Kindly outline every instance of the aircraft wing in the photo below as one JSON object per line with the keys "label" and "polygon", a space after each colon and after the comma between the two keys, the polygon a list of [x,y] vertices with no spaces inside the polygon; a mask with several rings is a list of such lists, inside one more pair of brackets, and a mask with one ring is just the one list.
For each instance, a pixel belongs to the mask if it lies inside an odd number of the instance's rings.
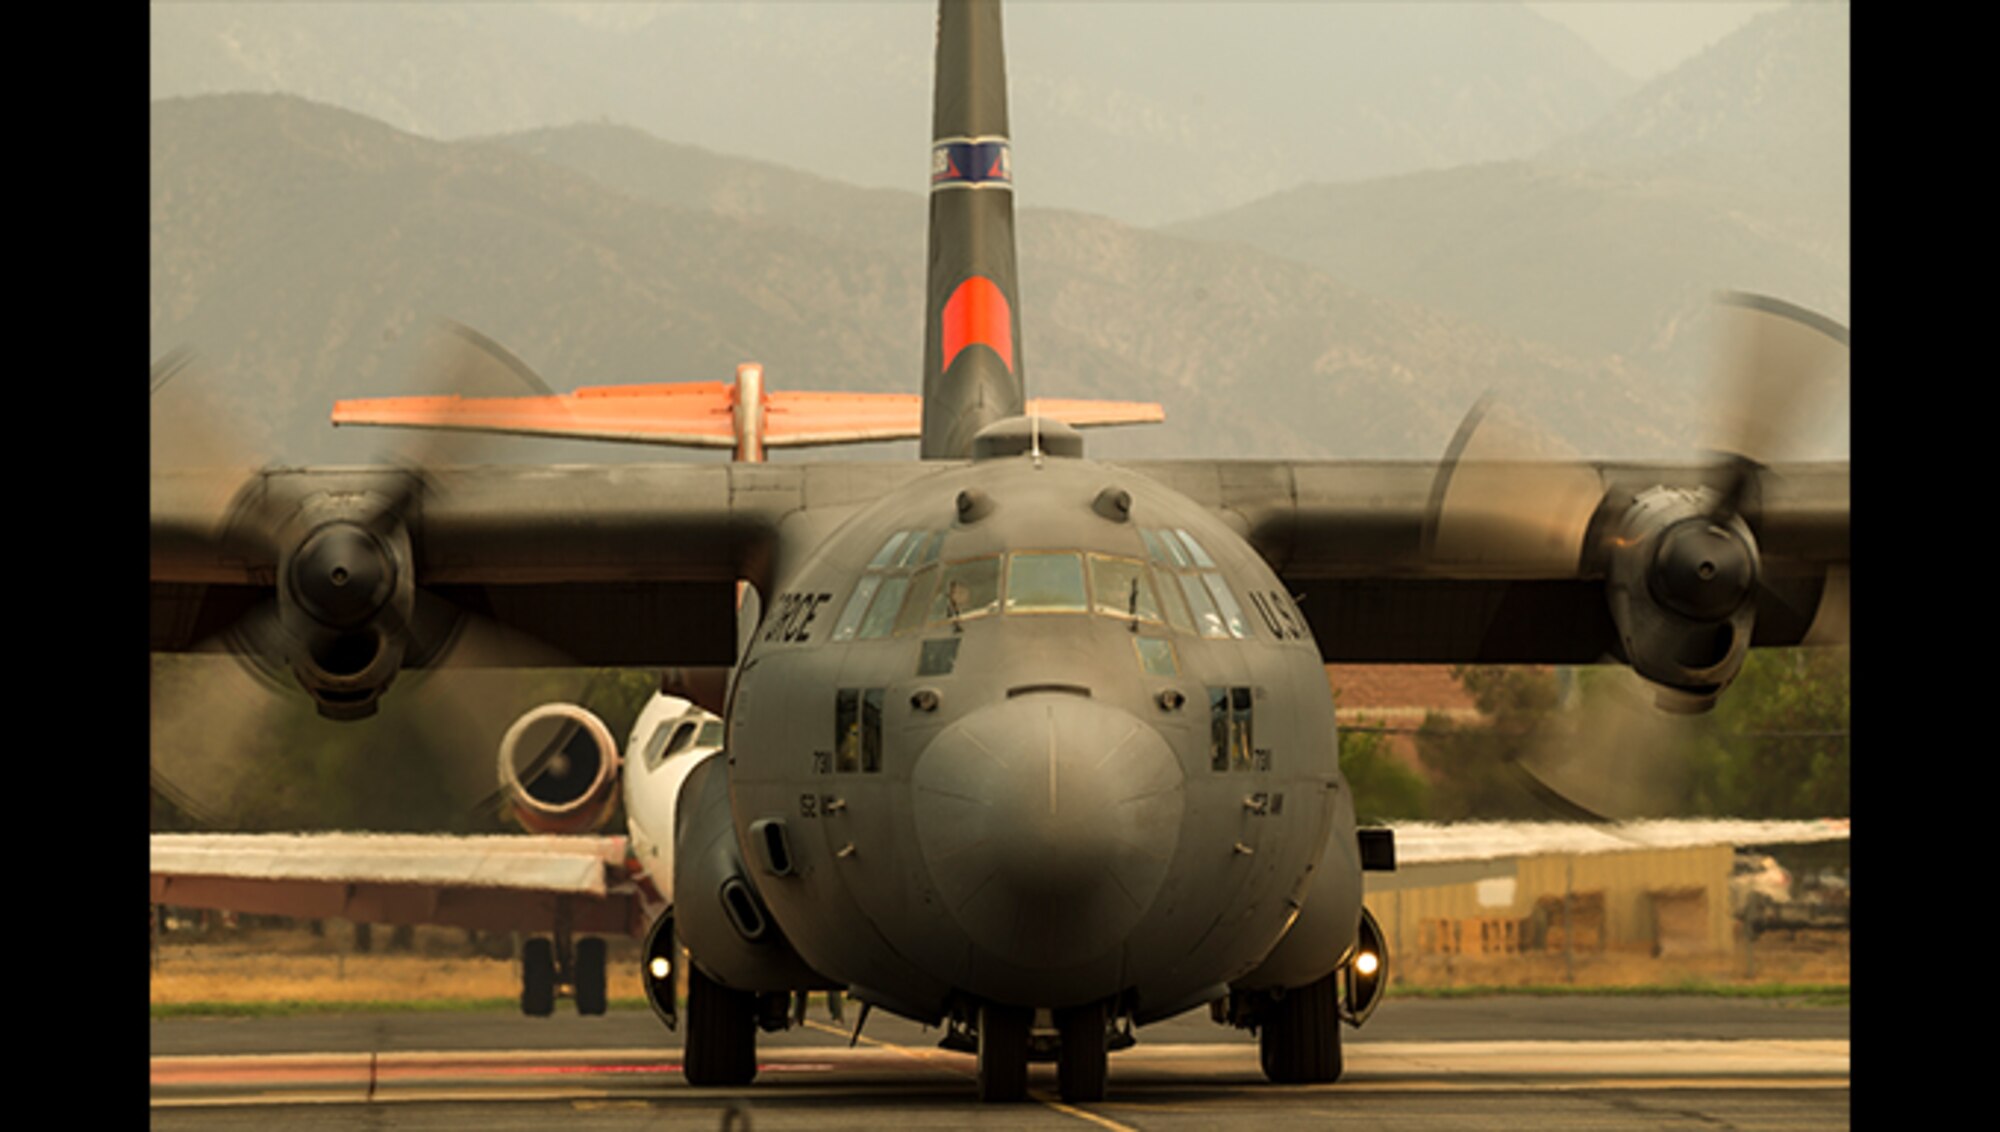
{"label": "aircraft wing", "polygon": [[[417,636],[466,612],[556,648],[569,664],[592,666],[691,666],[732,664],[736,657],[735,581],[767,582],[774,548],[790,524],[824,521],[933,470],[920,464],[854,465],[665,464],[616,466],[294,469],[160,472],[151,479],[151,648],[166,652],[196,650],[244,623],[279,621],[303,640],[393,624]],[[375,614],[349,603],[349,576],[374,579],[389,596]],[[405,666],[422,666],[442,645],[416,639],[403,657]],[[346,541],[316,541],[326,531],[346,534]],[[514,663],[503,648],[487,663]],[[315,618],[300,630],[299,609]]]}
{"label": "aircraft wing", "polygon": [[465,837],[388,834],[155,834],[150,836],[151,903],[307,918],[338,918],[367,923],[424,924],[492,930],[550,932],[562,925],[580,933],[641,935],[649,924],[641,909],[642,880],[629,864],[625,837],[502,835]]}
{"label": "aircraft wing", "polygon": [[[736,580],[747,579],[773,598],[774,570],[797,560],[857,508],[951,465],[945,462],[859,463],[316,469],[156,473],[152,480],[151,641],[154,652],[221,647],[271,660],[333,719],[368,716],[398,669],[442,663],[532,666],[680,667],[732,665],[738,652]],[[1814,643],[1843,636],[1848,572],[1849,467],[1844,463],[1778,465],[1753,469],[1575,462],[1486,469],[1455,497],[1448,463],[1194,460],[1125,465],[1212,509],[1234,526],[1277,572],[1329,662],[1630,664],[1650,681],[1711,700],[1747,647]],[[1680,586],[1681,605],[1704,603],[1706,556],[1742,572],[1750,597],[1711,617],[1679,618],[1659,595]],[[1728,529],[1743,532],[1676,564],[1666,550],[1672,532]],[[834,595],[799,595],[815,612]]]}
{"label": "aircraft wing", "polygon": [[[1426,462],[1165,461],[1127,464],[1222,514],[1265,558],[1295,596],[1328,662],[1594,663],[1626,653],[1607,598],[1609,567],[1588,545],[1636,494],[1661,484],[1696,489],[1723,477],[1716,468],[1582,462],[1528,466],[1491,478],[1516,498],[1538,499],[1560,513],[1543,539],[1464,537],[1476,518],[1439,531],[1440,464]],[[1849,552],[1849,467],[1846,463],[1781,464],[1754,472],[1739,509],[1761,556],[1762,586],[1755,602],[1753,646],[1807,642],[1822,606],[1844,605]],[[1477,512],[1474,507],[1445,512],[1455,517]]]}

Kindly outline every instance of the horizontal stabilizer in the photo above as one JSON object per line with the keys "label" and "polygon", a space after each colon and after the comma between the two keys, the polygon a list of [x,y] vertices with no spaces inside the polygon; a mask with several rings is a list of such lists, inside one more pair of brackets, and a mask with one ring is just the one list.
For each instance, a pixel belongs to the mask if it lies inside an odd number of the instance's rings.
{"label": "horizontal stabilizer", "polygon": [[1044,416],[1080,428],[1163,422],[1165,418],[1163,406],[1155,402],[1136,402],[1069,399],[1032,398],[1027,401],[1027,414]]}
{"label": "horizontal stabilizer", "polygon": [[[732,448],[738,444],[737,404],[742,385],[716,381],[585,387],[568,394],[500,397],[420,396],[341,400],[333,406],[333,424],[479,431],[574,439],[596,439],[689,447]],[[774,390],[763,393],[761,438],[765,447],[802,447],[919,438],[922,425],[922,397],[906,394]],[[1164,410],[1158,403],[1067,399],[1030,400],[1028,410],[1077,428],[1163,422]]]}
{"label": "horizontal stabilizer", "polygon": [[733,448],[733,386],[720,382],[689,382],[581,388],[570,394],[501,397],[419,396],[339,400],[332,411],[333,424],[464,430],[566,438],[589,438],[682,446]]}

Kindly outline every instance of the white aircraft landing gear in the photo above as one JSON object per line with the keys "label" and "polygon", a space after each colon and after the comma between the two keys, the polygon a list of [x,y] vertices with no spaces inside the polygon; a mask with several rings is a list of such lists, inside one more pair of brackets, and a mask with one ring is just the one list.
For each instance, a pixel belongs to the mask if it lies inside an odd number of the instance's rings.
{"label": "white aircraft landing gear", "polygon": [[572,965],[573,996],[579,1015],[592,1016],[604,1014],[607,1008],[606,985],[606,943],[601,937],[587,937],[576,942]]}
{"label": "white aircraft landing gear", "polygon": [[521,952],[521,1009],[523,1014],[532,1017],[546,1017],[553,1013],[556,991],[556,976],[552,941],[544,937],[533,937],[523,941]]}

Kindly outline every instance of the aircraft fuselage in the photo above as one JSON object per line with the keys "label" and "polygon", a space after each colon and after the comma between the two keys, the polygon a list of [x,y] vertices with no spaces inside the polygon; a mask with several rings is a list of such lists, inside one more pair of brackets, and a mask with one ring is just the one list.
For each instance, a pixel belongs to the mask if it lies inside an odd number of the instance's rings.
{"label": "aircraft fuselage", "polygon": [[[1312,870],[1333,838],[1334,894],[1346,936],[1322,940],[1328,970],[1352,942],[1361,889],[1352,804],[1339,772],[1332,706],[1317,646],[1282,583],[1235,531],[1191,501],[1134,472],[1082,459],[1020,454],[954,465],[856,514],[780,581],[739,670],[728,720],[729,799],[745,867],[785,937],[813,970],[896,1012],[932,1020],[969,1001],[1056,1008],[1101,1000],[1142,1022],[1215,999],[1259,964],[1298,914]],[[766,842],[771,822],[781,822],[788,874],[776,875]]]}

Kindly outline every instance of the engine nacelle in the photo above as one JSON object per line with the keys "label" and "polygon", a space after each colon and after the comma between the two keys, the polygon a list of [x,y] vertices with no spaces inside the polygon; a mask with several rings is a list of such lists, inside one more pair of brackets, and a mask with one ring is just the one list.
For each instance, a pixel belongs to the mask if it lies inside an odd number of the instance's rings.
{"label": "engine nacelle", "polygon": [[1711,490],[1658,487],[1640,494],[1621,517],[1609,545],[1607,597],[1626,657],[1633,670],[1658,688],[1661,708],[1683,712],[1706,711],[1742,669],[1752,634],[1761,569],[1757,543],[1739,514],[1718,517],[1718,496]]}
{"label": "engine nacelle", "polygon": [[262,656],[279,655],[324,716],[345,721],[374,715],[378,698],[403,666],[417,607],[410,538],[406,526],[390,517],[382,499],[370,492],[320,494],[305,501],[286,526],[287,536],[278,566],[278,624],[285,640],[256,642]]}
{"label": "engine nacelle", "polygon": [[593,713],[573,703],[550,703],[531,709],[516,720],[501,740],[498,762],[500,783],[508,795],[515,818],[529,830],[540,833],[576,833],[600,828],[615,806],[619,796],[620,758],[609,728]]}

